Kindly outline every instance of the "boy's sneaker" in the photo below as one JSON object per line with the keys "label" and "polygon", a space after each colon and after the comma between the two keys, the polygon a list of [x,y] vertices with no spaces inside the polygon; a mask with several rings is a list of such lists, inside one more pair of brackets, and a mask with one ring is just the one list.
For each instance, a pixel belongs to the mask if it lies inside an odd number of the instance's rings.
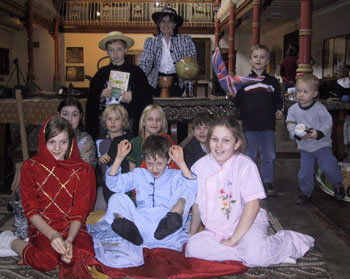
{"label": "boy's sneaker", "polygon": [[19,237],[16,237],[12,231],[7,230],[1,233],[0,234],[0,257],[7,257],[14,256],[18,256],[11,248],[11,244],[13,240],[17,239]]}
{"label": "boy's sneaker", "polygon": [[345,195],[345,192],[344,185],[340,183],[338,184],[333,185],[334,193],[334,195],[335,199],[340,201],[344,199]]}
{"label": "boy's sneaker", "polygon": [[263,183],[267,196],[276,196],[276,193],[272,183],[270,182],[266,182],[264,183]]}
{"label": "boy's sneaker", "polygon": [[311,201],[311,196],[306,195],[308,194],[303,193],[302,192],[296,201],[296,204],[300,205],[304,205],[310,203]]}

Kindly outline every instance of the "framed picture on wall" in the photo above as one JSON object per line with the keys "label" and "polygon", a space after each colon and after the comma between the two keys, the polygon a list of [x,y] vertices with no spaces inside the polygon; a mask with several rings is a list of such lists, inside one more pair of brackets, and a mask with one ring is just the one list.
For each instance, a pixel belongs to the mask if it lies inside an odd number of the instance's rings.
{"label": "framed picture on wall", "polygon": [[197,59],[199,66],[199,73],[197,79],[200,80],[210,79],[211,59],[211,54],[210,47],[211,43],[210,38],[193,38],[193,41],[195,45],[197,53]]}
{"label": "framed picture on wall", "polygon": [[69,63],[83,63],[84,61],[83,47],[67,47],[66,50],[66,62]]}
{"label": "framed picture on wall", "polygon": [[82,66],[66,66],[66,81],[84,81],[84,67]]}

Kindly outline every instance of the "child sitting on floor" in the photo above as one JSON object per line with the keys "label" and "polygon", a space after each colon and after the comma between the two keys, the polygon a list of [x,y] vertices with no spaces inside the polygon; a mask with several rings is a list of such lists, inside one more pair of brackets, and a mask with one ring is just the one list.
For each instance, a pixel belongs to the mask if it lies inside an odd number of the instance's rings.
{"label": "child sitting on floor", "polygon": [[213,121],[211,115],[207,112],[203,112],[196,115],[192,122],[193,136],[191,140],[184,148],[184,153],[186,165],[191,168],[194,163],[199,159],[204,156],[208,153],[206,145],[207,137],[209,128]]}
{"label": "child sitting on floor", "polygon": [[22,259],[22,263],[41,271],[48,271],[60,267],[60,278],[80,278],[79,269],[74,265],[81,263],[81,257],[87,258],[94,256],[93,242],[86,230],[85,220],[95,202],[96,187],[94,170],[91,165],[81,160],[72,125],[65,119],[59,116],[55,116],[48,119],[41,128],[39,135],[39,149],[36,155],[23,163],[20,180],[20,193],[25,214],[28,219],[28,243],[17,237],[10,231],[5,231],[0,234],[0,246],[1,256],[6,256],[4,252],[12,252],[8,256],[19,255]]}
{"label": "child sitting on floor", "polygon": [[319,81],[316,76],[309,74],[305,74],[297,79],[296,88],[296,95],[298,102],[294,104],[289,108],[286,122],[290,136],[297,140],[297,144],[301,157],[301,166],[298,174],[299,186],[301,190],[301,194],[295,202],[300,205],[310,203],[312,192],[314,188],[314,170],[316,161],[322,171],[333,186],[335,199],[342,201],[345,195],[345,191],[342,182],[342,176],[339,169],[337,160],[332,153],[331,133],[332,131],[332,118],[325,106],[313,99],[318,95]]}
{"label": "child sitting on floor", "polygon": [[[115,158],[117,146],[122,140],[126,139],[130,140],[133,136],[129,131],[128,113],[122,105],[116,104],[110,104],[103,112],[101,118],[101,124],[107,132],[106,138],[97,139],[96,143],[98,156],[98,165],[96,170],[97,182],[97,196],[95,208],[94,210],[106,210],[109,197],[113,194],[105,184],[105,173],[107,169],[107,166],[111,164]],[[125,160],[122,164],[122,172],[128,172],[129,168],[128,164]]]}
{"label": "child sitting on floor", "polygon": [[[226,117],[215,119],[208,133],[210,153],[197,161],[191,169],[198,176],[198,192],[193,210],[191,229],[190,234],[192,235],[186,246],[186,257],[193,257],[206,260],[217,261],[224,261],[233,260],[240,261],[249,267],[258,266],[266,267],[272,264],[287,263],[296,263],[296,259],[302,257],[314,244],[314,239],[309,236],[289,230],[282,230],[273,235],[268,235],[269,221],[266,211],[260,208],[260,199],[267,198],[263,186],[257,167],[253,161],[243,154],[246,143],[239,124],[236,120]],[[197,233],[201,220],[205,228],[204,231]]]}
{"label": "child sitting on floor", "polygon": [[[113,164],[106,174],[106,184],[112,192],[116,192],[111,197],[108,204],[107,212],[102,221],[105,225],[101,224],[100,229],[94,237],[97,259],[106,265],[114,267],[130,267],[144,264],[142,245],[150,249],[157,248],[166,248],[181,251],[189,237],[184,228],[190,209],[194,202],[197,189],[197,182],[196,178],[187,167],[184,160],[182,148],[171,144],[168,139],[161,136],[151,135],[145,141],[142,147],[142,154],[146,161],[146,169],[136,167],[132,172],[121,174],[120,165],[131,149],[131,143],[124,139],[118,146],[117,156]],[[119,245],[112,248],[102,244],[108,242],[106,235],[107,230],[112,231],[119,236]],[[137,208],[125,192],[136,189],[136,198]],[[181,170],[168,169],[169,160],[174,160]]]}

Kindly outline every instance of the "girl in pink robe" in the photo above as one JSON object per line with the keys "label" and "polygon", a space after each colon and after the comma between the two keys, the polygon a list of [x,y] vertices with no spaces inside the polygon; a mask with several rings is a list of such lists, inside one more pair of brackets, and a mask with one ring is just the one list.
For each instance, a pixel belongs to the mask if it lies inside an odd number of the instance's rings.
{"label": "girl in pink robe", "polygon": [[[266,196],[257,167],[251,159],[243,154],[246,143],[238,122],[233,119],[223,117],[214,121],[208,134],[210,153],[196,162],[191,169],[198,177],[198,191],[194,207],[190,234],[192,235],[186,247],[186,256],[215,261],[238,260],[250,267],[258,266],[265,267],[272,264],[287,263],[296,263],[296,259],[302,257],[314,244],[314,238],[297,232],[286,230],[279,231],[274,235],[268,235],[269,220],[266,211],[260,207],[260,199],[266,198]],[[202,232],[197,233],[201,220],[205,228]]]}

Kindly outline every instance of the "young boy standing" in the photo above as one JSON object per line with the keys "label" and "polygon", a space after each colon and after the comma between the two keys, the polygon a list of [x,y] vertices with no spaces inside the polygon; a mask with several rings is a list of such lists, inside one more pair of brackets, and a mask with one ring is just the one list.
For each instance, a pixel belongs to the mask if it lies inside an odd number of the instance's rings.
{"label": "young boy standing", "polygon": [[[146,163],[146,169],[136,167],[132,172],[121,174],[120,165],[131,149],[130,141],[124,140],[118,145],[117,155],[112,166],[106,172],[106,184],[112,192],[116,192],[109,199],[107,211],[103,220],[109,224],[109,230],[120,236],[120,243],[111,255],[104,248],[96,249],[97,258],[105,264],[115,267],[126,267],[142,265],[143,261],[142,245],[150,249],[157,248],[166,248],[181,251],[189,236],[184,230],[190,209],[194,202],[197,189],[197,179],[187,167],[184,160],[182,148],[171,144],[168,139],[157,135],[150,135],[145,141],[142,147],[142,153]],[[125,193],[132,190],[136,191],[136,208],[132,201]],[[180,170],[171,169],[167,166],[171,159],[179,166]],[[106,243],[106,238],[102,239]]]}
{"label": "young boy standing", "polygon": [[[127,110],[132,133],[136,136],[138,133],[138,126],[141,113],[146,106],[153,102],[152,96],[153,90],[148,83],[146,75],[138,66],[131,64],[125,63],[125,56],[129,48],[133,46],[134,40],[118,31],[114,31],[107,34],[108,35],[99,42],[99,48],[106,52],[110,60],[110,64],[99,69],[91,81],[86,107],[86,130],[95,140],[105,135],[105,130],[100,126],[99,117],[104,110],[109,104],[116,103],[122,104]],[[120,99],[112,96],[112,90],[108,87],[110,74],[111,70],[130,73],[128,88],[126,91],[122,91]]]}
{"label": "young boy standing", "polygon": [[344,187],[342,183],[342,176],[339,169],[337,160],[332,153],[331,144],[332,119],[327,109],[320,103],[313,99],[318,95],[319,81],[317,77],[311,74],[305,74],[297,79],[296,86],[296,95],[298,103],[293,104],[289,109],[286,121],[288,130],[291,136],[297,140],[297,145],[301,155],[301,166],[298,174],[299,184],[301,191],[300,195],[296,201],[297,204],[302,205],[311,201],[311,197],[314,186],[314,171],[316,160],[320,168],[332,185],[334,190],[334,197],[338,200],[342,200],[345,195]]}
{"label": "young boy standing", "polygon": [[198,113],[195,117],[192,122],[193,136],[192,138],[184,148],[184,153],[186,165],[190,168],[196,161],[207,154],[208,152],[206,145],[208,133],[210,127],[213,121],[213,119],[208,112],[201,112],[203,113]]}
{"label": "young boy standing", "polygon": [[279,84],[277,79],[267,74],[265,69],[270,60],[270,52],[267,46],[258,44],[251,49],[249,57],[252,68],[251,74],[248,77],[254,77],[263,76],[264,80],[259,83],[250,84],[246,85],[239,90],[235,98],[235,104],[239,107],[242,118],[242,126],[247,142],[246,154],[257,163],[258,148],[260,152],[260,173],[267,195],[272,196],[276,194],[273,185],[274,176],[275,150],[275,119],[281,119],[283,115],[283,99],[281,93]]}

